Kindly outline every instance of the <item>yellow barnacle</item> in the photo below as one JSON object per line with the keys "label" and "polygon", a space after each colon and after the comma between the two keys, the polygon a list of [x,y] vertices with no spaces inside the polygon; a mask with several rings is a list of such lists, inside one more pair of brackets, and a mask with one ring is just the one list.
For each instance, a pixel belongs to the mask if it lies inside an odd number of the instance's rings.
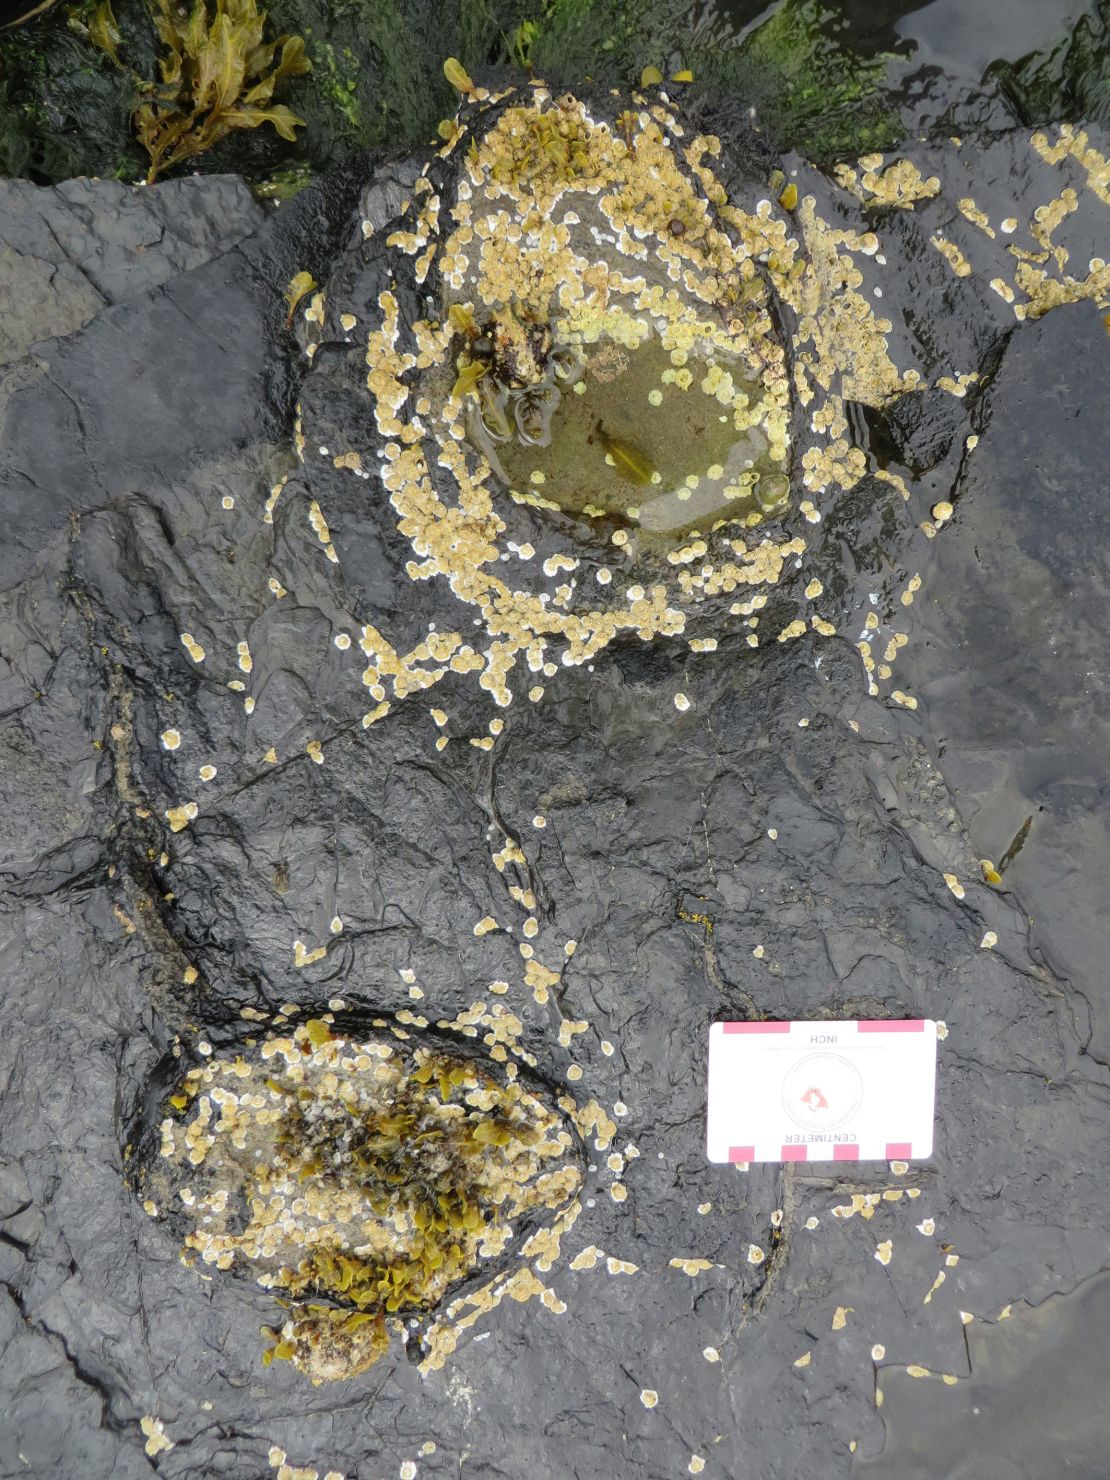
{"label": "yellow barnacle", "polygon": [[377,1318],[369,1314],[361,1312],[356,1312],[348,1315],[345,1319],[344,1324],[344,1328],[349,1331],[354,1331],[365,1325],[377,1323]]}
{"label": "yellow barnacle", "polygon": [[459,303],[452,303],[448,310],[448,322],[452,330],[457,334],[477,335],[479,328],[469,307]]}
{"label": "yellow barnacle", "polygon": [[503,1126],[492,1120],[487,1119],[479,1122],[474,1128],[472,1135],[474,1141],[480,1144],[495,1145],[506,1145],[511,1137],[508,1128]]}
{"label": "yellow barnacle", "polygon": [[[175,1108],[188,1109],[197,1074],[206,1088],[180,1142],[165,1133],[156,1152],[143,1150],[137,1185],[149,1206],[196,1210],[185,1243],[210,1266],[250,1272],[281,1297],[288,1314],[280,1331],[269,1330],[263,1364],[286,1359],[317,1381],[351,1376],[372,1364],[388,1346],[387,1316],[430,1310],[492,1250],[503,1251],[528,1217],[566,1207],[580,1186],[581,1172],[557,1109],[513,1079],[501,1079],[496,1064],[422,1047],[403,1052],[389,1035],[355,1042],[321,1017],[310,1017],[288,1037],[274,1036],[226,1058],[208,1055],[201,1070],[189,1070],[170,1096]],[[243,1089],[257,1059],[268,1096]],[[276,1078],[263,1078],[261,1064],[283,1064]]]}
{"label": "yellow barnacle", "polygon": [[641,87],[655,86],[661,84],[663,80],[663,75],[659,69],[652,65],[648,65],[642,71],[640,81]]}

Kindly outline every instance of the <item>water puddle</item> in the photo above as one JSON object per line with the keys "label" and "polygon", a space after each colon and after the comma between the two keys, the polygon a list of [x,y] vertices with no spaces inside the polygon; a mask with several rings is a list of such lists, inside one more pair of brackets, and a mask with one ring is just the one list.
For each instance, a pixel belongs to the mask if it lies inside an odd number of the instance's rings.
{"label": "water puddle", "polygon": [[761,398],[758,386],[743,379],[736,363],[721,355],[668,351],[656,337],[641,347],[627,349],[611,338],[586,348],[571,392],[562,396],[542,440],[508,439],[491,460],[506,485],[521,497],[550,501],[563,511],[586,516],[612,518],[658,536],[712,528],[721,520],[735,519],[749,526],[761,522],[763,512],[785,503],[790,486],[781,464],[770,457],[768,434],[748,409]]}

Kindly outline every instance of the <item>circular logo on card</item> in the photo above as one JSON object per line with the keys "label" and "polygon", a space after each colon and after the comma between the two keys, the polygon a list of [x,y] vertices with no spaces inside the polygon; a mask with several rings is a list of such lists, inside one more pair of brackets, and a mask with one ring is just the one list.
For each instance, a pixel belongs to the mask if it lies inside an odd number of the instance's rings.
{"label": "circular logo on card", "polygon": [[783,1108],[792,1121],[801,1128],[809,1132],[834,1131],[848,1121],[858,1110],[863,1098],[863,1081],[856,1067],[847,1059],[834,1053],[816,1052],[802,1059],[789,1070],[783,1082],[782,1097]]}

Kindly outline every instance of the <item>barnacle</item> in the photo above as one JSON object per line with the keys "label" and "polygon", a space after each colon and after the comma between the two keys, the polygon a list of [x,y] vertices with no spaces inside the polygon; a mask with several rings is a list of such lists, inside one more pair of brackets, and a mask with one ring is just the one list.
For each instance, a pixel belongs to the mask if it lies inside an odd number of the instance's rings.
{"label": "barnacle", "polygon": [[511,308],[491,317],[480,329],[468,305],[451,304],[447,321],[464,340],[452,398],[463,399],[476,392],[468,401],[468,432],[477,449],[485,453],[501,476],[505,477],[491,444],[504,444],[515,438],[528,446],[546,446],[550,442],[552,421],[565,389],[571,388],[581,375],[581,361],[575,352],[566,346],[554,347],[550,325],[519,319]]}
{"label": "barnacle", "polygon": [[[508,108],[490,130],[469,172],[469,200],[457,238],[481,238],[480,251],[462,253],[467,271],[449,286],[493,310],[493,374],[514,396],[515,438],[478,411],[470,431],[500,482],[528,503],[542,484],[542,502],[588,518],[617,518],[649,536],[671,540],[693,528],[757,523],[787,500],[754,496],[762,474],[789,485],[786,422],[790,400],[783,354],[768,307],[768,287],[750,259],[739,253],[713,210],[712,192],[703,192],[678,165],[658,122],[625,110],[613,130],[571,98],[558,98],[547,108]],[[550,350],[533,358],[540,390],[528,388],[515,356],[505,369],[496,336],[521,341],[520,322],[549,324]],[[575,169],[539,173],[533,168],[538,140],[577,145]],[[521,227],[506,219],[501,200],[528,178]],[[612,261],[596,260],[596,244],[617,234]],[[650,496],[629,493],[629,484],[652,484]],[[520,304],[501,328],[507,300]],[[620,456],[621,447],[639,448],[635,460]],[[648,469],[651,477],[632,477],[628,469]],[[558,395],[559,381],[577,395]],[[501,207],[481,219],[487,203]],[[447,248],[455,269],[461,255]]]}
{"label": "barnacle", "polygon": [[265,1360],[290,1359],[314,1377],[345,1375],[376,1360],[388,1343],[389,1319],[430,1310],[532,1214],[562,1206],[575,1194],[580,1173],[569,1152],[574,1139],[538,1092],[493,1065],[440,1049],[402,1045],[377,1036],[346,1036],[324,1018],[313,1018],[287,1037],[267,1037],[250,1054],[210,1059],[188,1070],[165,1102],[157,1147],[150,1143],[140,1173],[145,1189],[181,1228],[185,1248],[202,1263],[252,1278],[293,1304]]}
{"label": "barnacle", "polygon": [[[343,271],[341,321],[367,325],[343,356],[308,376],[302,404],[308,480],[321,509],[365,508],[408,543],[404,571],[413,581],[442,581],[461,607],[453,631],[438,630],[408,655],[392,644],[389,614],[369,606],[360,646],[371,660],[365,681],[402,697],[449,674],[471,674],[503,709],[533,674],[591,662],[614,641],[681,635],[691,619],[744,619],[750,647],[771,587],[781,585],[772,613],[784,641],[810,629],[825,637],[837,630],[819,610],[788,620],[805,587],[804,560],[824,502],[861,483],[869,454],[853,442],[848,403],[880,406],[925,384],[921,369],[895,365],[887,340],[893,326],[860,289],[878,238],[820,220],[814,197],[775,172],[758,140],[700,134],[663,93],[560,95],[536,78],[527,86],[496,93],[476,86],[453,131],[417,180],[410,202],[384,232],[367,220],[357,247],[367,272]],[[349,297],[354,282],[381,284],[368,302]],[[333,474],[355,468],[361,489],[338,488]],[[343,413],[365,385],[367,416]]]}
{"label": "barnacle", "polygon": [[[569,95],[554,98],[537,86],[528,105],[505,107],[468,155],[449,234],[440,250],[446,322],[455,335],[457,380],[470,393],[466,429],[504,491],[517,501],[558,508],[585,519],[615,519],[637,533],[640,546],[730,524],[750,528],[788,501],[757,497],[756,486],[788,487],[790,387],[765,272],[734,238],[720,213],[721,187],[691,172],[711,142],[696,139],[681,159],[668,135],[670,115],[625,109],[612,124]],[[450,458],[450,429],[434,421],[430,433]],[[618,454],[627,445],[639,450],[632,463]],[[648,469],[649,477],[629,477],[631,466]],[[613,250],[599,257],[598,244],[610,241]]]}

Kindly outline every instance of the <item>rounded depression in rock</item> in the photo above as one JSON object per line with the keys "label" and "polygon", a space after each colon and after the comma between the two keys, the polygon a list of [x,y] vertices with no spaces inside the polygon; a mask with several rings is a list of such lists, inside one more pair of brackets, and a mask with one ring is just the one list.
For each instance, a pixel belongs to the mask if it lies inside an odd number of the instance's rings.
{"label": "rounded depression in rock", "polygon": [[757,263],[718,216],[716,180],[702,165],[708,141],[698,140],[683,159],[659,120],[628,109],[611,125],[569,97],[547,101],[538,96],[533,106],[507,108],[474,151],[458,188],[441,262],[447,340],[443,360],[427,374],[431,403],[445,406],[443,442],[451,443],[458,406],[469,441],[484,455],[499,483],[516,501],[617,522],[659,538],[733,521],[753,525],[786,501],[789,400],[785,356],[774,326],[767,285]]}
{"label": "rounded depression in rock", "polygon": [[209,1056],[183,1072],[161,1107],[161,1120],[140,1146],[137,1183],[148,1211],[168,1221],[182,1237],[186,1262],[247,1277],[295,1303],[265,1359],[289,1358],[315,1378],[347,1376],[372,1363],[389,1344],[389,1318],[429,1311],[456,1285],[508,1250],[525,1227],[569,1204],[582,1178],[576,1139],[537,1086],[522,1083],[514,1067],[466,1056],[447,1045],[428,1047],[379,1033],[345,1032],[319,1017],[286,1034],[269,1036],[234,1054]]}
{"label": "rounded depression in rock", "polygon": [[[320,327],[302,394],[296,446],[305,463],[315,535],[364,603],[368,686],[393,673],[405,693],[429,680],[414,669],[428,659],[458,673],[472,672],[501,708],[538,673],[591,662],[609,643],[679,636],[693,618],[751,617],[767,603],[766,587],[793,581],[807,547],[792,506],[836,477],[854,486],[864,470],[837,396],[839,351],[821,315],[825,286],[803,240],[813,201],[781,206],[765,145],[744,130],[728,145],[697,128],[660,94],[569,96],[536,81],[495,94],[479,87],[417,177],[398,216],[367,219],[312,312]],[[371,549],[402,563],[407,579],[441,587],[420,594],[435,616],[428,640],[406,653],[393,645],[393,616],[361,574]],[[799,442],[810,424],[823,440],[819,449]],[[796,511],[807,521],[820,517],[805,498]],[[858,319],[855,302],[835,323]]]}

